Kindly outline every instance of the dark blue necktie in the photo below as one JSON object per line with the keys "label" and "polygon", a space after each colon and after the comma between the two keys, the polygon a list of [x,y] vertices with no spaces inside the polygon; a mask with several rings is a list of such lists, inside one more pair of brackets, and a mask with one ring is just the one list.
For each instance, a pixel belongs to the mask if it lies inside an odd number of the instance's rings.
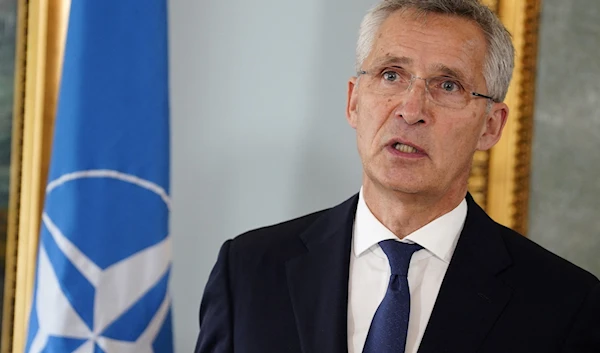
{"label": "dark blue necktie", "polygon": [[413,253],[421,249],[421,245],[404,243],[393,240],[386,240],[379,243],[389,260],[391,271],[391,275],[387,291],[374,316],[369,330],[363,351],[363,353],[404,353],[405,351],[410,309],[410,295],[407,276],[410,261]]}

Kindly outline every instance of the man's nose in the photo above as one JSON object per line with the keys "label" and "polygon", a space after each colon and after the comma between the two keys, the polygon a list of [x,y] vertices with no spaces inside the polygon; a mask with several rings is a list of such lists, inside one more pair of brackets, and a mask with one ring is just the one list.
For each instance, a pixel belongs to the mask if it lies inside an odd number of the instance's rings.
{"label": "man's nose", "polygon": [[401,98],[400,103],[396,109],[395,115],[405,120],[407,124],[412,125],[419,122],[426,122],[425,113],[425,108],[427,101],[426,83],[424,79],[416,78],[409,87],[408,89]]}

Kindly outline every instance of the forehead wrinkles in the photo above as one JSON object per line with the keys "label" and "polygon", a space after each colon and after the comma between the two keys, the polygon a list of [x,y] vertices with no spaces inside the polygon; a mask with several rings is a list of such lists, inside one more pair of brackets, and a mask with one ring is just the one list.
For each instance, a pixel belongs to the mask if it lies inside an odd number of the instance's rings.
{"label": "forehead wrinkles", "polygon": [[476,72],[482,72],[487,46],[484,35],[477,25],[465,19],[455,16],[432,14],[426,16],[418,14],[412,15],[407,11],[398,11],[386,19],[377,34],[372,51],[365,63],[369,65],[387,61],[391,58],[403,58],[404,64],[407,68],[418,66],[427,70],[427,73],[436,72],[443,66],[462,73],[468,79],[473,79]]}

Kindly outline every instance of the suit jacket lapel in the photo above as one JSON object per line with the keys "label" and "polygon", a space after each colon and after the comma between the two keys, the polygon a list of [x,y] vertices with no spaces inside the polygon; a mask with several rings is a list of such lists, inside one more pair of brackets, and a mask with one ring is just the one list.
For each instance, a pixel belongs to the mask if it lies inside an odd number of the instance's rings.
{"label": "suit jacket lapel", "polygon": [[354,197],[324,213],[315,223],[300,236],[306,247],[307,252],[288,261],[286,266],[289,289],[303,352],[308,353],[347,353],[347,312],[349,267],[351,247],[352,229],[358,196]]}
{"label": "suit jacket lapel", "polygon": [[499,232],[500,226],[493,222],[473,200],[470,195],[467,195],[468,212],[464,227],[441,287],[431,316],[418,352],[423,353],[450,353],[475,352],[478,348],[511,297],[511,290],[495,276],[511,264],[511,260]]}

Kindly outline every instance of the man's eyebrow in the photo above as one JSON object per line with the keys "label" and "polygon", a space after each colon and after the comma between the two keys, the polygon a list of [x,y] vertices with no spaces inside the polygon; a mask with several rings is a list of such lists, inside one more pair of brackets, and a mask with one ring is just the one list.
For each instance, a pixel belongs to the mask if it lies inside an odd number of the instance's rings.
{"label": "man's eyebrow", "polygon": [[434,71],[439,72],[440,72],[445,75],[451,77],[456,78],[463,82],[468,80],[468,77],[461,71],[462,70],[449,68],[448,66],[442,64],[438,64],[434,66],[433,67]]}
{"label": "man's eyebrow", "polygon": [[398,65],[411,65],[413,62],[412,58],[404,57],[386,56],[377,59],[373,61],[372,67],[380,67]]}

